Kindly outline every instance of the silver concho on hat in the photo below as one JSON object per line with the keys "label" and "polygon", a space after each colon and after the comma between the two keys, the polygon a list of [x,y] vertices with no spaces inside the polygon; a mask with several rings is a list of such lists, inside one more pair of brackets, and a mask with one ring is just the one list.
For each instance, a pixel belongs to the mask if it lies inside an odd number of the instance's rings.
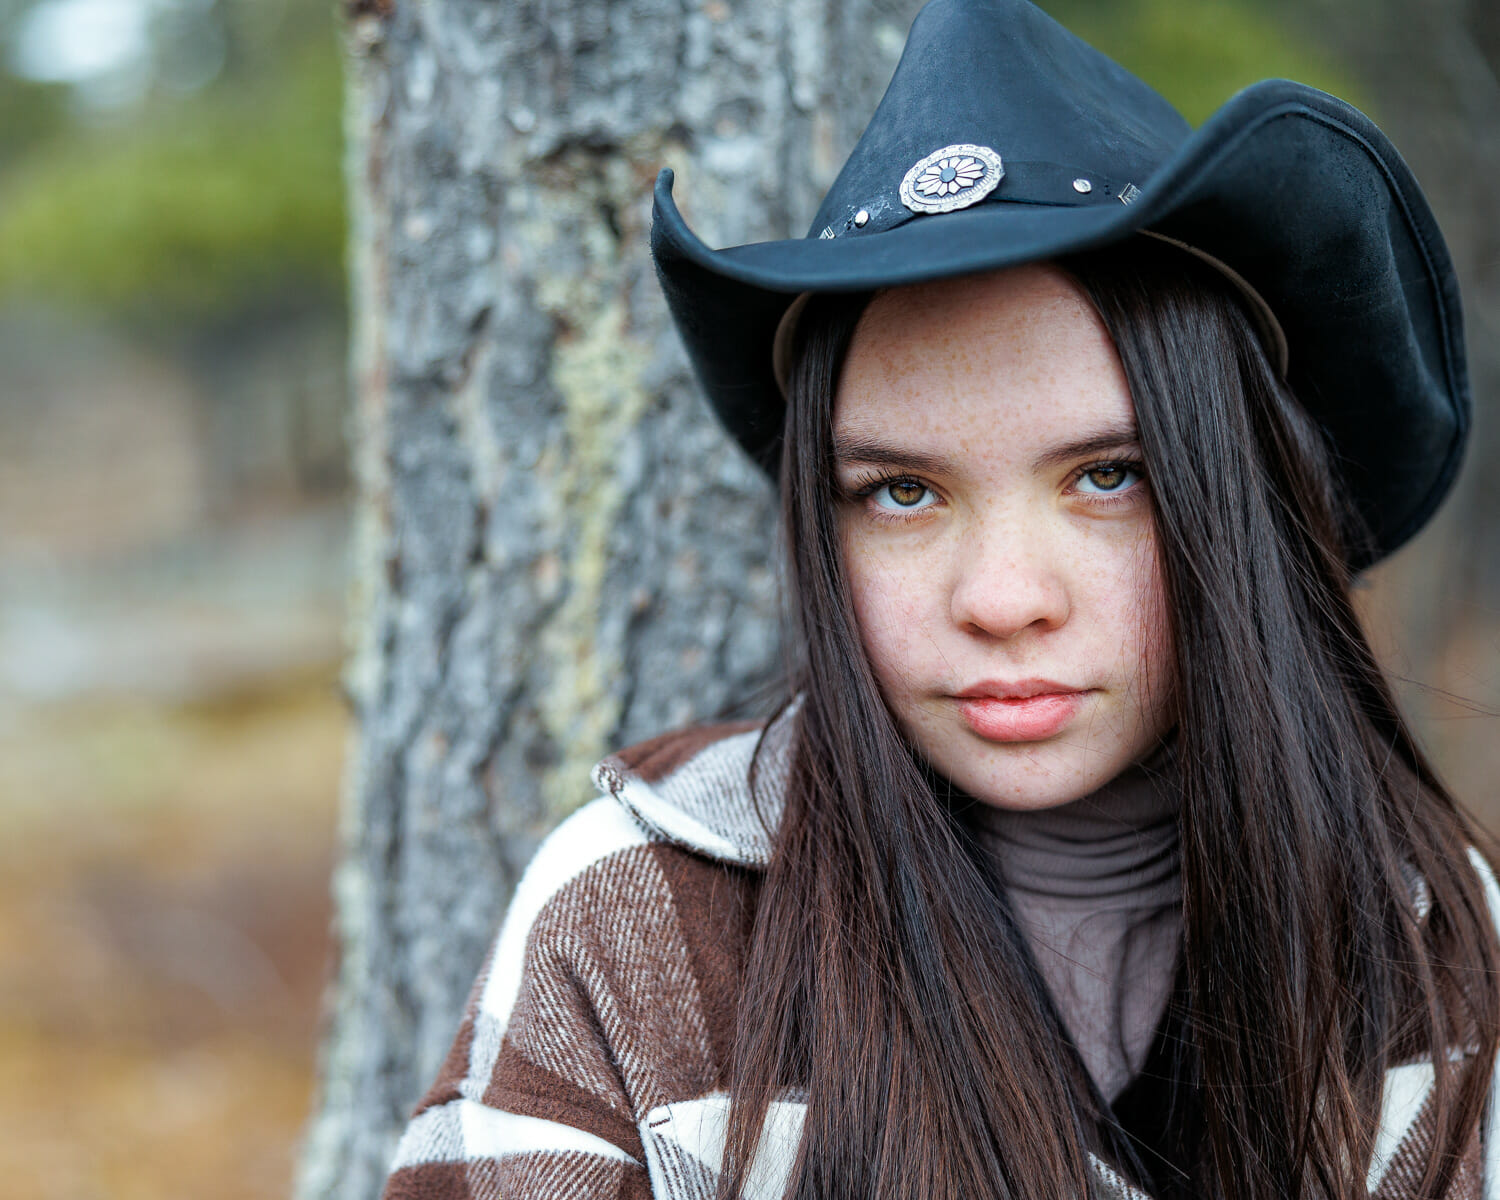
{"label": "silver concho on hat", "polygon": [[900,198],[907,208],[918,213],[946,213],[967,207],[985,198],[996,188],[1005,173],[1000,156],[992,148],[973,144],[955,144],[940,149],[922,158],[907,171],[900,186]]}

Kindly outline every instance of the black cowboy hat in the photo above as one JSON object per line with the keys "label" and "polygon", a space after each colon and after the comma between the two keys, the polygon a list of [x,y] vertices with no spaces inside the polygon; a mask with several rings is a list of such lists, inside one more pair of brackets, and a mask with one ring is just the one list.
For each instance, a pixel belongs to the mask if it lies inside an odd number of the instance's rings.
{"label": "black cowboy hat", "polygon": [[663,169],[656,184],[652,248],[666,298],[699,379],[722,423],[752,457],[774,472],[785,411],[772,354],[784,315],[802,293],[860,291],[943,278],[1061,256],[1149,232],[1189,246],[1225,271],[1270,319],[1271,347],[1298,398],[1326,430],[1374,543],[1370,562],[1397,548],[1426,521],[1451,486],[1468,429],[1470,407],[1457,280],[1440,232],[1414,177],[1388,139],[1358,109],[1315,89],[1285,80],[1262,81],[1231,98],[1197,132],[1155,91],[1024,0],[933,0],[918,15],[886,95],[822,204],[807,237],[712,250],[690,231],[672,200],[672,171]]}

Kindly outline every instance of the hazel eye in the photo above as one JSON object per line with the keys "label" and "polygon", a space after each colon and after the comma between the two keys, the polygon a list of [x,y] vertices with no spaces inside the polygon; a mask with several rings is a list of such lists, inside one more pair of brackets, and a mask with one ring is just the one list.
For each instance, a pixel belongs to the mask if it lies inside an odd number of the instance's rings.
{"label": "hazel eye", "polygon": [[929,488],[915,480],[907,479],[899,479],[882,484],[870,493],[877,506],[888,511],[913,511],[926,507],[936,499]]}
{"label": "hazel eye", "polygon": [[1080,476],[1075,486],[1077,490],[1086,494],[1108,494],[1121,492],[1139,481],[1141,476],[1139,471],[1127,463],[1103,463],[1086,469]]}

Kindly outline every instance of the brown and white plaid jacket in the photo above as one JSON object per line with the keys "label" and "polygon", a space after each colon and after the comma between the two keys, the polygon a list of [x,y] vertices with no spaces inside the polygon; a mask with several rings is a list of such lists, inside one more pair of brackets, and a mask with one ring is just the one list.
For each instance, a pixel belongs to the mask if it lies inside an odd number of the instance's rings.
{"label": "brown and white plaid jacket", "polygon": [[[516,889],[507,917],[471,994],[459,1033],[436,1082],[418,1106],[396,1152],[384,1200],[600,1200],[712,1200],[722,1159],[727,1100],[721,1085],[733,1035],[738,983],[749,933],[752,882],[770,858],[770,836],[790,757],[790,720],[771,727],[757,765],[758,812],[748,772],[760,735],[758,726],[719,726],[666,735],[603,761],[593,776],[603,795],[573,814],[545,841]],[[1389,1071],[1369,1188],[1375,1200],[1414,1200],[1415,1173],[1431,1136],[1431,1062],[1415,1062]],[[771,1106],[746,1195],[756,1200],[780,1198],[800,1139],[804,1105],[792,1097]],[[1457,1200],[1500,1200],[1500,1166],[1493,1094],[1483,1140],[1476,1134],[1452,1195]],[[1125,1200],[1150,1200],[1097,1158],[1102,1191]],[[1494,910],[1500,911],[1494,877],[1476,856]]]}

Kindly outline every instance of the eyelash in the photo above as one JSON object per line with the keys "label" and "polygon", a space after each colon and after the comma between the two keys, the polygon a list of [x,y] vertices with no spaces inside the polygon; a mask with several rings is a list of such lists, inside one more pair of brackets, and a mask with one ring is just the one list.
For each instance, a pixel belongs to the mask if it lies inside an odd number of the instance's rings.
{"label": "eyelash", "polygon": [[[851,500],[865,501],[882,488],[898,484],[906,484],[923,488],[934,495],[938,494],[936,490],[915,476],[899,473],[887,473],[858,478],[849,494]],[[912,519],[919,513],[926,512],[930,505],[915,510],[908,516],[873,504],[867,506],[877,519],[898,522]]]}
{"label": "eyelash", "polygon": [[[1136,483],[1112,493],[1075,493],[1085,496],[1087,503],[1099,507],[1113,507],[1134,501],[1136,490],[1146,479],[1144,462],[1129,458],[1100,460],[1080,466],[1069,477],[1068,488],[1075,487],[1080,480],[1091,472],[1121,468],[1138,476]],[[939,494],[935,488],[913,475],[901,473],[885,473],[858,478],[849,494],[851,500],[864,501],[882,488],[898,484],[906,484],[921,487],[935,495]],[[869,506],[878,519],[896,521],[909,520],[932,507],[928,505],[914,510],[909,517],[878,506]]]}
{"label": "eyelash", "polygon": [[1110,506],[1133,502],[1138,488],[1147,480],[1144,462],[1127,458],[1102,460],[1083,465],[1071,474],[1068,487],[1075,487],[1080,480],[1091,472],[1114,469],[1134,473],[1137,477],[1137,482],[1112,493],[1076,493],[1087,496],[1088,502],[1095,505]]}

